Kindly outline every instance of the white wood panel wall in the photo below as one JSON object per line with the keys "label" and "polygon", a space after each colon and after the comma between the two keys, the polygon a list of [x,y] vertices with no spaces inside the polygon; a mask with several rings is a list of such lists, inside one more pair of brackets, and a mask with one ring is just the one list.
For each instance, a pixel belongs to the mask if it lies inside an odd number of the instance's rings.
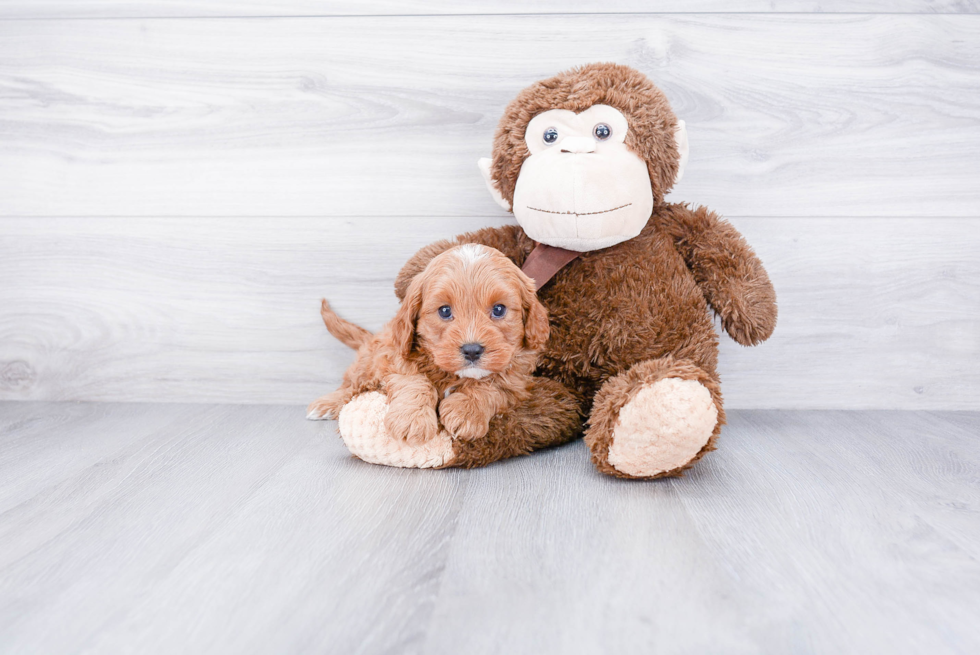
{"label": "white wood panel wall", "polygon": [[514,92],[535,80],[576,64],[606,59],[636,66],[660,83],[691,132],[692,162],[672,199],[703,203],[731,218],[762,255],[780,294],[780,323],[771,342],[746,350],[723,338],[721,369],[729,407],[979,408],[980,394],[980,19],[972,2],[738,3],[719,15],[717,2],[657,6],[661,14],[601,14],[638,10],[635,2],[582,5],[569,15],[556,3],[407,4],[212,2],[0,2],[0,398],[305,403],[337,382],[351,354],[325,334],[316,311],[319,297],[328,296],[345,315],[376,330],[394,311],[393,275],[413,250],[434,239],[509,220],[486,196],[474,162],[488,153],[495,122]]}
{"label": "white wood panel wall", "polygon": [[139,2],[127,0],[1,0],[0,18],[107,18],[269,16],[459,15],[528,14],[563,14],[571,12],[589,14],[634,13],[889,13],[946,13],[959,14],[980,13],[980,3],[975,0],[656,0],[608,0],[601,2],[594,0],[570,2],[566,0],[392,0],[292,0],[286,2],[263,0],[151,0]]}

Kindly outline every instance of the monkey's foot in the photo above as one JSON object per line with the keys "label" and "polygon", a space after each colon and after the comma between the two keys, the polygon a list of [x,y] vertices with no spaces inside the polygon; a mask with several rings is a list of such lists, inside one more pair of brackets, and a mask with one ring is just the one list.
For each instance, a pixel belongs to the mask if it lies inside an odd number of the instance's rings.
{"label": "monkey's foot", "polygon": [[639,364],[625,374],[609,380],[596,397],[586,440],[592,452],[593,460],[601,471],[618,477],[637,478],[651,478],[678,475],[708,451],[713,450],[713,442],[724,419],[720,411],[720,395],[716,398],[710,386],[717,392],[717,384],[699,369],[688,363],[658,360]]}
{"label": "monkey's foot", "polygon": [[344,406],[339,413],[339,429],[341,437],[351,453],[366,462],[395,467],[418,468],[432,468],[447,465],[453,457],[452,437],[442,429],[436,436],[421,444],[410,443],[400,438],[391,438],[385,430],[384,417],[388,410],[388,404],[385,395],[379,392],[369,392],[357,396]]}
{"label": "monkey's foot", "polygon": [[696,381],[673,378],[666,378],[643,388],[620,410],[619,422],[614,430],[608,452],[608,463],[621,472],[634,477],[654,477],[690,463],[706,444],[711,436],[717,420],[717,410],[707,389]]}

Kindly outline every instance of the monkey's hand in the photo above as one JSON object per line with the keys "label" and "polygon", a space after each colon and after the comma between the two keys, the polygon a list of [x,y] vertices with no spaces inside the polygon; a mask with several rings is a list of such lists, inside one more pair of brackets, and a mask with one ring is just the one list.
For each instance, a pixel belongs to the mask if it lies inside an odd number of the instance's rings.
{"label": "monkey's hand", "polygon": [[743,345],[754,345],[767,339],[773,332],[777,319],[776,295],[768,275],[759,259],[739,232],[730,224],[703,207],[692,210],[683,205],[671,205],[661,218],[663,229],[673,237],[676,246],[693,274],[706,299],[720,318],[724,329],[734,340]]}

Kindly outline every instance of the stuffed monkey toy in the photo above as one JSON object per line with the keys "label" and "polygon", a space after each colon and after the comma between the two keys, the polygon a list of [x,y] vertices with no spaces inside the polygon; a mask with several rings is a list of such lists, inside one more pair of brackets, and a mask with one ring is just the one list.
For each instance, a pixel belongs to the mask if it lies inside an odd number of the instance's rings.
{"label": "stuffed monkey toy", "polygon": [[491,194],[505,210],[512,211],[519,225],[484,229],[426,246],[407,263],[396,279],[396,294],[402,299],[410,281],[434,256],[460,243],[479,243],[501,250],[536,281],[539,298],[549,311],[551,336],[541,356],[529,401],[493,419],[488,435],[472,441],[455,440],[446,433],[418,446],[384,434],[385,397],[380,393],[362,394],[344,407],[339,417],[341,434],[352,453],[372,463],[419,467],[472,467],[569,441],[583,434],[594,464],[602,473],[625,478],[675,477],[712,449],[725,418],[717,368],[718,339],[710,311],[717,315],[724,330],[741,345],[754,345],[768,338],[776,325],[775,292],[760,261],[736,229],[705,208],[664,202],[664,197],[680,177],[689,151],[684,123],[676,118],[663,93],[640,72],[619,64],[593,64],[570,70],[527,87],[507,106],[494,137],[492,158],[478,162]]}

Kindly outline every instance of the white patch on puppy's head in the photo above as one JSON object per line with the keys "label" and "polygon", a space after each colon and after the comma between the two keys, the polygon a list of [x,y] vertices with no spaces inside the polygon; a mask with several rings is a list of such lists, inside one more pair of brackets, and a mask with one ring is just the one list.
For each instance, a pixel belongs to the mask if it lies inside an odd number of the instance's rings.
{"label": "white patch on puppy's head", "polygon": [[452,253],[464,262],[464,266],[468,266],[475,262],[488,257],[489,253],[487,248],[479,244],[467,244],[454,248]]}
{"label": "white patch on puppy's head", "polygon": [[456,371],[456,375],[461,378],[481,379],[491,374],[491,371],[482,368],[470,366]]}

